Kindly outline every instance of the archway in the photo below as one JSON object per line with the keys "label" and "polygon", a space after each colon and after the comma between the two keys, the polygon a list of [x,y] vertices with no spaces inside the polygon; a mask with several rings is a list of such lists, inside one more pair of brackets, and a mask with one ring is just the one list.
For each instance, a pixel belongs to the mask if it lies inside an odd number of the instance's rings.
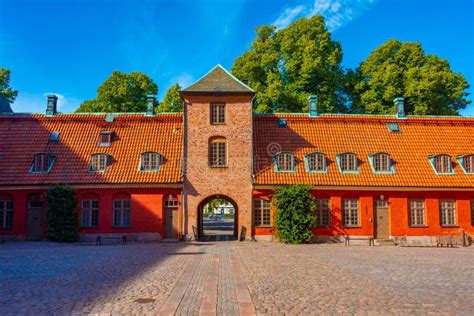
{"label": "archway", "polygon": [[209,241],[232,240],[237,239],[238,231],[238,210],[237,205],[233,200],[226,196],[218,195],[213,195],[205,199],[199,204],[198,213],[198,236],[201,241]]}

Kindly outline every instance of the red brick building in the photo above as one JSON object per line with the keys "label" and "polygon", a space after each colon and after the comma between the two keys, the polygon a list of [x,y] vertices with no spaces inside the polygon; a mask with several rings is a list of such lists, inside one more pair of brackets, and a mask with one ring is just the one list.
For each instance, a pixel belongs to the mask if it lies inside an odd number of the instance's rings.
{"label": "red brick building", "polygon": [[273,226],[274,210],[270,201],[275,185],[310,184],[317,203],[318,220],[314,230],[317,241],[340,240],[347,236],[394,240],[398,243],[431,245],[465,235],[474,235],[474,119],[459,117],[406,117],[402,98],[395,99],[396,116],[318,114],[316,97],[309,97],[309,114],[258,114],[251,112],[255,92],[221,67],[217,66],[181,93],[184,104],[184,114],[153,114],[154,98],[149,96],[147,113],[121,114],[59,114],[56,110],[56,96],[49,96],[46,114],[0,113],[0,234],[13,239],[39,240],[45,237],[46,189],[52,184],[69,184],[77,190],[77,209],[81,238],[94,238],[98,235],[127,236],[132,239],[148,240],[192,238],[202,234],[202,208],[213,197],[227,198],[237,211],[234,233],[244,238],[272,239],[275,233]]}

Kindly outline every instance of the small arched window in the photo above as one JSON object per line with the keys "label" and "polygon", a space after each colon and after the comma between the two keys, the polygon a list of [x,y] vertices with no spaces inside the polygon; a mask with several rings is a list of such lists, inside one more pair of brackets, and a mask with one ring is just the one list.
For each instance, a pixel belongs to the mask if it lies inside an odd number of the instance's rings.
{"label": "small arched window", "polygon": [[277,154],[276,154],[274,159],[275,161],[275,165],[277,173],[278,172],[283,172],[294,171],[296,166],[295,158],[293,153],[289,152],[281,152]]}
{"label": "small arched window", "polygon": [[337,157],[339,168],[342,173],[357,173],[359,169],[358,168],[357,156],[355,154],[351,153],[344,153],[337,156]]}
{"label": "small arched window", "polygon": [[161,166],[163,161],[163,156],[160,154],[156,152],[146,152],[141,154],[140,169],[140,171],[160,171]]}
{"label": "small arched window", "polygon": [[54,155],[50,154],[43,153],[39,153],[34,155],[34,159],[33,164],[30,169],[30,172],[35,173],[49,173],[53,165],[56,158]]}
{"label": "small arched window", "polygon": [[433,156],[429,158],[432,165],[434,169],[437,174],[452,174],[454,171],[452,167],[452,163],[451,158],[449,155],[444,154],[440,154],[440,155]]}
{"label": "small arched window", "polygon": [[227,156],[226,139],[223,137],[212,137],[209,141],[209,166],[212,167],[226,167],[227,163]]}
{"label": "small arched window", "polygon": [[105,172],[110,163],[111,157],[110,155],[106,154],[93,154],[91,157],[90,171],[93,172]]}
{"label": "small arched window", "polygon": [[461,166],[465,173],[470,174],[474,174],[474,154],[468,154],[470,155],[466,155],[458,157],[457,158]]}
{"label": "small arched window", "polygon": [[380,152],[382,153],[378,153],[371,155],[369,155],[369,159],[374,173],[389,173],[393,172],[393,166],[392,161],[389,154]]}
{"label": "small arched window", "polygon": [[307,171],[312,172],[324,172],[327,170],[326,167],[327,166],[325,154],[316,152],[312,153],[310,153],[305,156],[306,160]]}

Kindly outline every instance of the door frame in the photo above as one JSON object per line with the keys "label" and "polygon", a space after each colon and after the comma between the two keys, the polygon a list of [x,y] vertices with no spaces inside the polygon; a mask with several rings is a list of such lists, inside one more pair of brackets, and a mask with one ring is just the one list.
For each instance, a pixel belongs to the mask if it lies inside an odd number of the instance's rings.
{"label": "door frame", "polygon": [[[390,207],[388,199],[382,195],[380,198],[375,198],[373,202],[373,207],[374,217],[373,215],[374,221],[374,230],[373,235],[374,239],[378,239],[377,233],[378,223],[378,209],[386,209],[387,213],[387,220],[386,218],[387,224],[387,238],[390,238],[391,234],[390,217]],[[378,207],[378,203],[379,201],[383,201],[386,203],[386,207]]]}
{"label": "door frame", "polygon": [[[26,205],[25,238],[27,240],[34,241],[43,240],[44,236],[45,220],[45,203],[41,195],[37,201],[35,197],[40,195],[36,195],[34,194],[29,196],[28,196]],[[39,232],[40,236],[39,239],[30,239],[29,232],[30,210],[39,211],[40,211],[39,226]],[[31,207],[31,202],[41,202],[43,206],[39,207]]]}

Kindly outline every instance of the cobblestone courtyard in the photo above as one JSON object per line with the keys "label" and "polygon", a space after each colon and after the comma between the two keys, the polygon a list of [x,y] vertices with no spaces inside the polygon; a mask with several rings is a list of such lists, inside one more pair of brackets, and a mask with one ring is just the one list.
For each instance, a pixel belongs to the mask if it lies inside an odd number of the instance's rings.
{"label": "cobblestone courtyard", "polygon": [[471,314],[474,309],[474,248],[439,249],[433,248],[412,248],[327,245],[304,245],[294,246],[272,243],[249,243],[227,242],[205,243],[173,243],[97,246],[26,242],[0,244],[0,315],[21,314],[73,314],[92,313],[205,315],[298,314],[369,313],[412,314],[438,313],[447,314]]}

